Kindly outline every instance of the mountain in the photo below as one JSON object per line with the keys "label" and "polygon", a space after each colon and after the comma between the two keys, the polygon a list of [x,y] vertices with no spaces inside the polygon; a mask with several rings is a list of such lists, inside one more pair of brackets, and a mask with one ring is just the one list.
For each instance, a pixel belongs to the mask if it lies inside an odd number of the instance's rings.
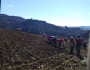
{"label": "mountain", "polygon": [[76,34],[80,34],[83,38],[85,36],[86,32],[87,31],[81,28],[68,28],[67,26],[63,27],[62,26],[58,26],[48,23],[44,21],[36,20],[31,19],[27,19],[26,21],[20,23],[21,28],[22,26],[22,31],[27,32],[28,32],[29,29],[30,33],[38,34],[38,32],[42,32],[43,33],[44,32],[48,34],[59,36],[63,36],[67,37],[69,35],[73,35],[71,36],[76,37]]}
{"label": "mountain", "polygon": [[9,16],[5,14],[0,14],[0,19],[9,19],[20,20],[22,21],[26,19],[23,18],[18,16]]}
{"label": "mountain", "polygon": [[[61,50],[57,48],[59,46],[55,47],[53,46],[55,45],[50,45],[48,42],[47,38],[42,39],[42,35],[37,35],[23,32],[12,30],[0,28],[0,70],[48,70],[46,69],[51,70],[70,70],[72,69],[79,70],[77,69],[82,70],[86,70],[87,65],[86,64],[87,55],[87,51],[83,50],[82,46],[80,51],[81,53],[81,57],[84,59],[81,59],[76,56],[76,50],[74,50],[74,53],[75,55],[69,55],[68,56],[70,47],[68,43],[69,43],[69,39],[66,43],[65,41],[66,46],[65,44],[65,49],[62,49]],[[62,46],[60,47],[62,48]]]}
{"label": "mountain", "polygon": [[0,27],[3,28],[15,30],[18,26],[19,28],[18,23],[25,21],[25,20],[27,20],[21,17],[15,16],[9,16],[5,14],[0,14]]}
{"label": "mountain", "polygon": [[90,26],[80,26],[80,28],[87,29],[85,30],[90,30]]}
{"label": "mountain", "polygon": [[90,26],[71,26],[68,28],[82,28],[86,30],[90,30]]}
{"label": "mountain", "polygon": [[85,30],[81,28],[70,28],[66,26],[65,27],[53,25],[54,24],[47,23],[46,21],[31,19],[25,19],[21,17],[13,16],[9,16],[4,14],[0,14],[1,15],[0,18],[1,18],[0,21],[0,27],[3,28],[14,30],[16,30],[16,28],[21,28],[21,31],[24,32],[29,32],[34,34],[38,34],[40,32],[52,35],[58,36],[62,36],[67,37],[69,35],[73,35],[71,36],[76,37],[76,34],[80,34],[82,38],[83,37],[84,37],[86,33],[86,30]]}

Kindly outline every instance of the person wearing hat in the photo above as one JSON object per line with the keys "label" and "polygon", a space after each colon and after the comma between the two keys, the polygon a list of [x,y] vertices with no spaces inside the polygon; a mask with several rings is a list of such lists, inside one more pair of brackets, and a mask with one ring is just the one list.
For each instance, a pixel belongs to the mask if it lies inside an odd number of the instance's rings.
{"label": "person wearing hat", "polygon": [[81,45],[82,40],[79,34],[77,35],[76,36],[76,46],[77,56],[80,56],[80,48],[82,44]]}
{"label": "person wearing hat", "polygon": [[75,44],[74,38],[72,36],[68,36],[68,37],[70,40],[69,45],[70,43],[70,50],[69,55],[74,53],[73,52],[73,51]]}

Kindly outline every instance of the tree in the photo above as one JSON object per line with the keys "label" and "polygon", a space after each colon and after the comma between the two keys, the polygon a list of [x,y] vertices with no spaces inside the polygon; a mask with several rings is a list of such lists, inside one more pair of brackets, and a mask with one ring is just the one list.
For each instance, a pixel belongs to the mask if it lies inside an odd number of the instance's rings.
{"label": "tree", "polygon": [[69,29],[67,28],[69,27],[65,26],[66,29]]}

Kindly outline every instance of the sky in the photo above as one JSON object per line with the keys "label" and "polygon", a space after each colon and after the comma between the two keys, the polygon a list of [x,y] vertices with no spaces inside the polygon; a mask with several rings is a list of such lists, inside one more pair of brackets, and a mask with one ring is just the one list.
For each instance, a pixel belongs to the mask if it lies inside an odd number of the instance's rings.
{"label": "sky", "polygon": [[1,14],[5,14],[13,16],[18,16],[22,17],[26,19],[31,19],[31,18],[33,19],[42,20],[55,25],[62,26],[90,26],[90,0],[1,0]]}

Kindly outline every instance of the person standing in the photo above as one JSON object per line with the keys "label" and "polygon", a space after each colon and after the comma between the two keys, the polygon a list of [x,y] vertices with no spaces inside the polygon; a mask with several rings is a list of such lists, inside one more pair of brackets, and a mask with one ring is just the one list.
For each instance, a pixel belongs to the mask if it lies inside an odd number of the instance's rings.
{"label": "person standing", "polygon": [[42,37],[44,38],[44,34],[46,33],[42,33]]}
{"label": "person standing", "polygon": [[41,32],[39,32],[39,35],[41,35]]}
{"label": "person standing", "polygon": [[87,44],[87,42],[86,37],[83,41],[83,46],[85,51],[86,50]]}
{"label": "person standing", "polygon": [[73,51],[75,44],[74,38],[72,36],[68,36],[70,40],[69,45],[70,43],[70,50],[69,55],[74,53],[73,52]]}
{"label": "person standing", "polygon": [[82,40],[79,34],[77,35],[76,36],[76,46],[77,56],[80,56],[80,48],[82,44],[81,45]]}
{"label": "person standing", "polygon": [[57,42],[56,35],[53,40],[54,42],[54,47],[57,47]]}

